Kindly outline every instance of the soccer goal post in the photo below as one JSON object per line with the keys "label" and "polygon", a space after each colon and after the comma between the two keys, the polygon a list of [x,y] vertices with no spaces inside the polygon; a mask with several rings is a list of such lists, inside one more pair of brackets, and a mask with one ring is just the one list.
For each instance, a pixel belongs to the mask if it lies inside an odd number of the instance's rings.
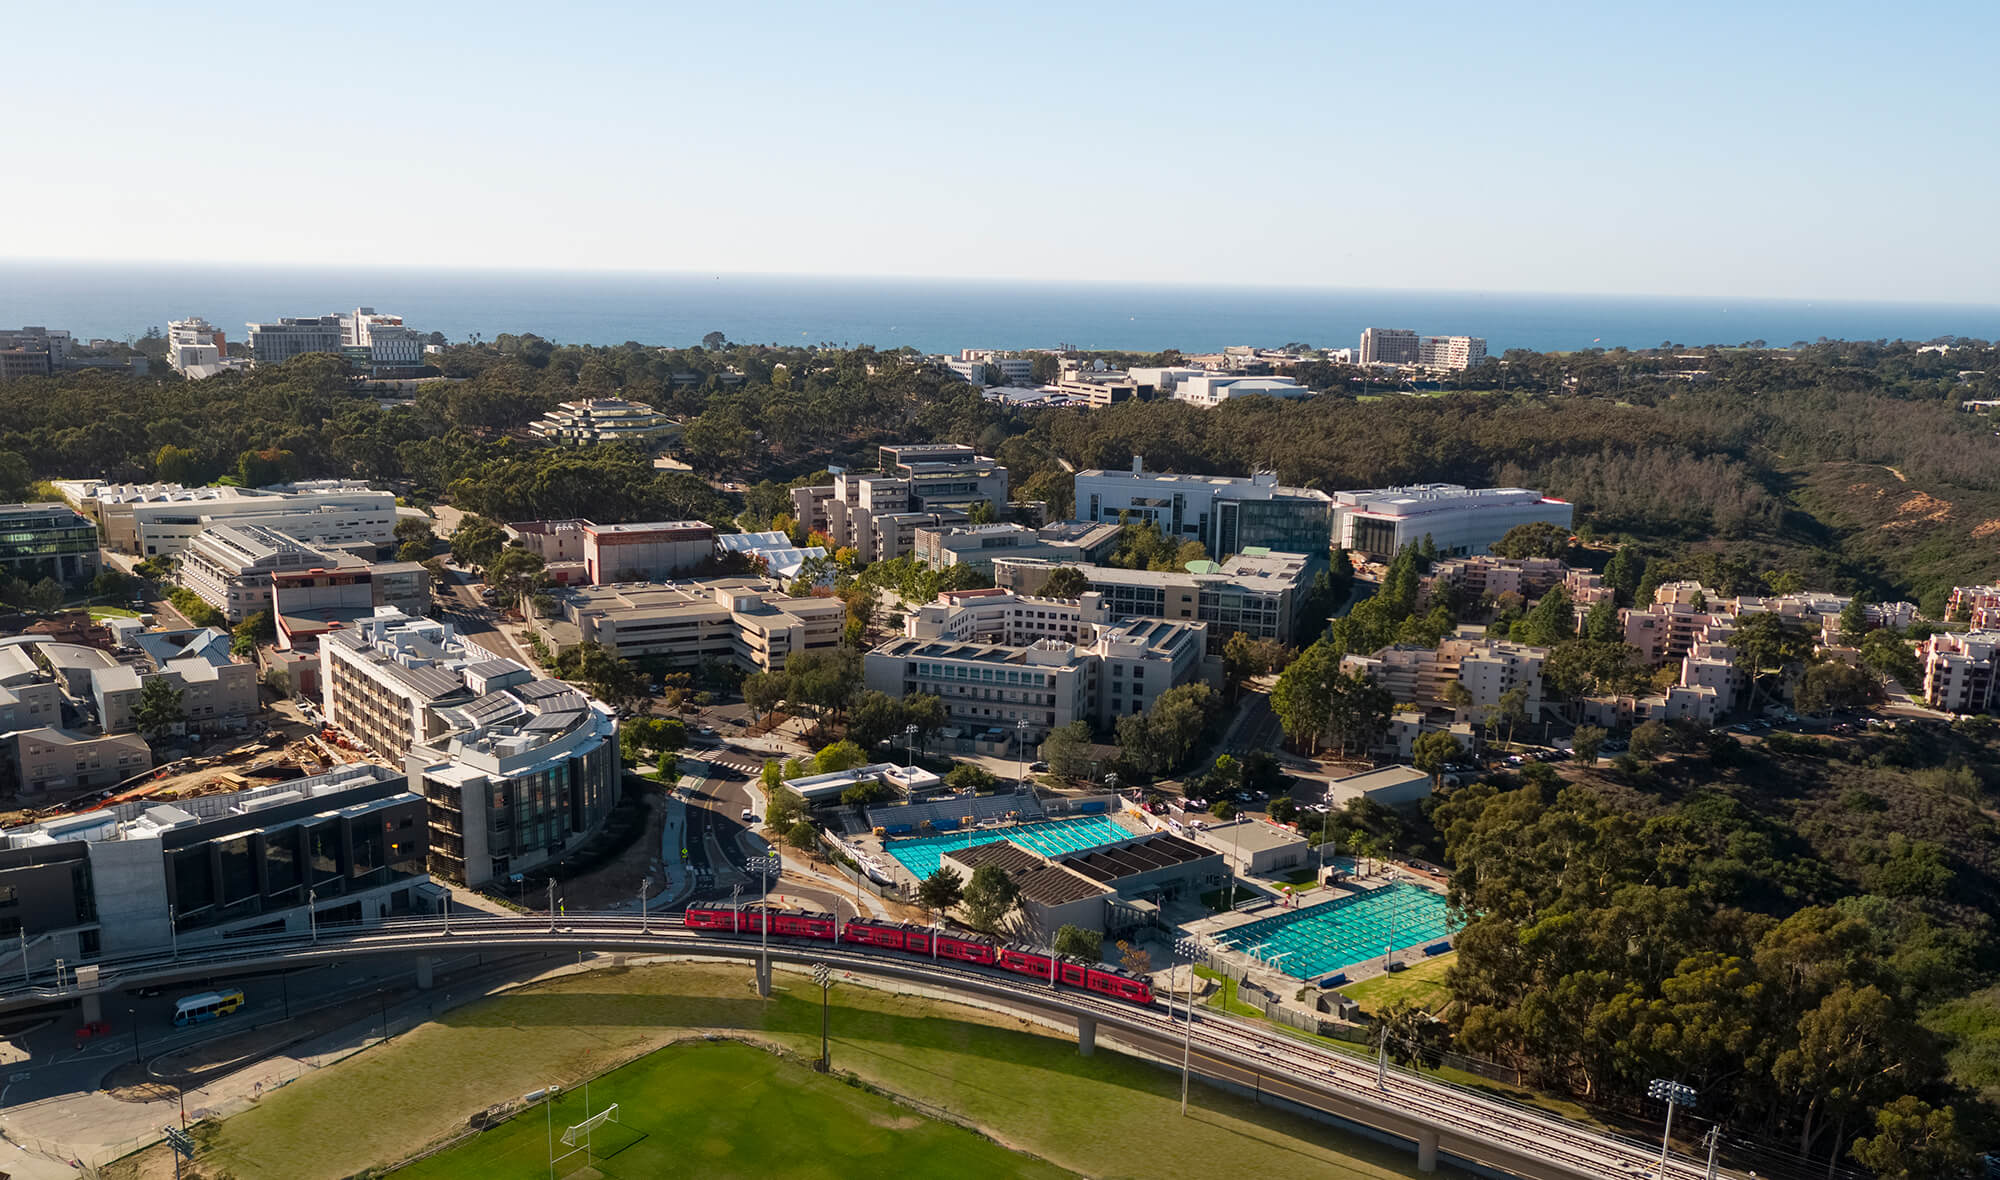
{"label": "soccer goal post", "polygon": [[608,1122],[617,1124],[619,1107],[618,1103],[612,1103],[607,1108],[588,1118],[583,1122],[569,1127],[561,1138],[561,1143],[566,1146],[575,1147],[579,1136],[587,1138],[594,1129]]}

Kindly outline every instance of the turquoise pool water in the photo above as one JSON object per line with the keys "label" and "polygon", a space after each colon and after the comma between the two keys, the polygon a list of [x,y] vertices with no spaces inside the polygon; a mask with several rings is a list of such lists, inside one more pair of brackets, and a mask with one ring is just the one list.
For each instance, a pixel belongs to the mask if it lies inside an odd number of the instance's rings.
{"label": "turquoise pool water", "polygon": [[1046,855],[1085,850],[1133,838],[1133,833],[1106,816],[1088,816],[998,828],[887,840],[886,851],[921,881],[937,870],[941,853],[1003,839]]}
{"label": "turquoise pool water", "polygon": [[1384,955],[1390,951],[1424,946],[1454,936],[1460,927],[1448,916],[1446,898],[1427,889],[1399,883],[1268,918],[1226,931],[1217,938],[1225,946],[1246,952],[1297,978],[1309,979]]}

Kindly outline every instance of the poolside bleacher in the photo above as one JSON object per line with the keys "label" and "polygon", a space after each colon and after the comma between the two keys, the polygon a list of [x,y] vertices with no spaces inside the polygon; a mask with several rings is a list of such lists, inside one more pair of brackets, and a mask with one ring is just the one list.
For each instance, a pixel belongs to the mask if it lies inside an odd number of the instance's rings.
{"label": "poolside bleacher", "polygon": [[961,796],[917,802],[869,807],[867,813],[869,824],[891,837],[907,835],[922,830],[927,822],[933,831],[952,831],[966,826],[968,816],[973,827],[1008,822],[1029,822],[1043,818],[1043,806],[1032,792],[979,796]]}

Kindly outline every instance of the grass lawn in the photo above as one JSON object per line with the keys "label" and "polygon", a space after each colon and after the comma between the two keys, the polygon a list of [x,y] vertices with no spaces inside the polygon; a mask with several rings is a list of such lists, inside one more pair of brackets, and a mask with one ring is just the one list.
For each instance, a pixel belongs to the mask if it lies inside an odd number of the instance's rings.
{"label": "grass lawn", "polygon": [[1264,1019],[1263,1009],[1241,1001],[1238,997],[1238,984],[1236,980],[1203,967],[1196,967],[1195,972],[1198,976],[1221,984],[1220,990],[1206,999],[1203,1003],[1233,1014]]}
{"label": "grass lawn", "polygon": [[88,612],[92,618],[118,617],[123,618],[138,618],[140,613],[130,609],[112,606],[92,606],[88,608]]}
{"label": "grass lawn", "polygon": [[[734,1029],[811,1058],[819,1051],[819,993],[810,980],[780,972],[770,1001],[757,999],[746,967],[672,965],[596,971],[560,978],[468,1006],[267,1095],[259,1105],[206,1131],[200,1162],[212,1173],[331,1180],[396,1162],[463,1129],[471,1114],[554,1082],[570,1087],[695,1032]],[[1201,1089],[1188,1119],[1178,1115],[1179,1080],[1173,1073],[1108,1050],[1080,1058],[1070,1037],[1052,1035],[1004,1014],[843,984],[832,989],[832,1064],[875,1085],[949,1111],[1006,1145],[1092,1177],[1211,1180],[1218,1158],[1245,1175],[1307,1174],[1340,1179],[1414,1177],[1414,1156],[1216,1091]],[[117,1178],[172,1175],[171,1160],[158,1147],[105,1173]],[[782,1099],[764,1107],[775,1121],[790,1116]],[[951,1174],[913,1160],[900,1171]],[[689,1146],[689,1161],[668,1175],[702,1171]],[[727,1137],[747,1162],[759,1149]]]}
{"label": "grass lawn", "polygon": [[1457,951],[1452,951],[1430,959],[1420,961],[1399,972],[1380,975],[1361,982],[1345,986],[1339,990],[1359,1004],[1363,1011],[1372,1015],[1386,1009],[1400,999],[1408,999],[1435,1015],[1450,1002],[1450,995],[1443,981],[1444,975],[1455,960]]}
{"label": "grass lawn", "polygon": [[[557,1176],[571,1176],[592,1165],[596,1175],[619,1180],[698,1173],[718,1177],[834,1177],[893,1174],[914,1158],[935,1174],[969,1177],[1059,1177],[1068,1173],[1010,1150],[953,1124],[925,1119],[883,1097],[741,1042],[693,1043],[663,1049],[591,1083],[589,1111],[596,1114],[613,1101],[620,1106],[617,1124],[604,1123],[589,1136],[593,1151],[557,1163]],[[557,1136],[585,1119],[585,1094],[580,1090],[564,1093],[551,1112],[537,1106],[462,1145],[394,1174],[401,1180],[539,1180],[548,1175],[550,1116]]]}

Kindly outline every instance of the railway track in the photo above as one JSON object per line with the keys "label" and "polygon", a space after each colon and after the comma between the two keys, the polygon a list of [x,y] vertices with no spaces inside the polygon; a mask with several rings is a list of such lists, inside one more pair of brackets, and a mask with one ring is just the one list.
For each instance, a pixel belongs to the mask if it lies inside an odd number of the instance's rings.
{"label": "railway track", "polygon": [[[935,987],[1048,1015],[1082,1018],[1153,1056],[1172,1061],[1187,1045],[1200,1073],[1260,1091],[1410,1140],[1431,1133],[1445,1155],[1535,1180],[1704,1179],[1707,1168],[1684,1157],[1670,1157],[1662,1174],[1658,1148],[1397,1067],[1368,1062],[1216,1011],[1187,1012],[1186,1004],[1139,1005],[1025,979],[1007,972],[840,943],[775,936],[767,946],[771,961],[795,964],[822,962],[839,970]],[[529,916],[396,919],[362,927],[322,928],[313,936],[283,934],[183,947],[177,957],[157,954],[99,960],[95,985],[80,984],[72,968],[59,981],[49,971],[0,985],[0,1011],[71,1001],[95,992],[255,966],[366,954],[421,955],[450,949],[589,950],[755,959],[765,952],[758,936],[686,930],[676,915],[569,914],[556,919]]]}

